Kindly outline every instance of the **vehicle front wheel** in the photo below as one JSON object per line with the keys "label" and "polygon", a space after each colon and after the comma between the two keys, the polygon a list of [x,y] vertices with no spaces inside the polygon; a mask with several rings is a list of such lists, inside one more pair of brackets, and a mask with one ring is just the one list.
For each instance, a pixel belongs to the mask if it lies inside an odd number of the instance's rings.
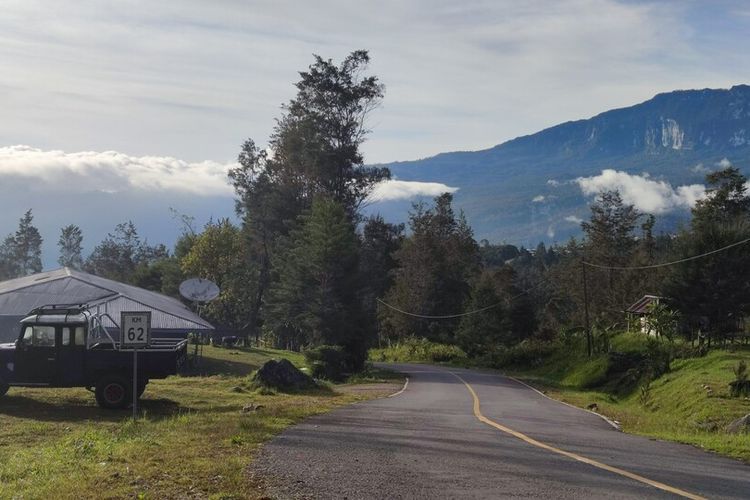
{"label": "vehicle front wheel", "polygon": [[0,379],[0,397],[4,396],[7,392],[9,388],[9,386],[4,380]]}
{"label": "vehicle front wheel", "polygon": [[117,375],[106,375],[97,383],[95,392],[96,400],[100,407],[108,409],[120,409],[125,408],[132,402],[132,388],[130,382],[124,377]]}

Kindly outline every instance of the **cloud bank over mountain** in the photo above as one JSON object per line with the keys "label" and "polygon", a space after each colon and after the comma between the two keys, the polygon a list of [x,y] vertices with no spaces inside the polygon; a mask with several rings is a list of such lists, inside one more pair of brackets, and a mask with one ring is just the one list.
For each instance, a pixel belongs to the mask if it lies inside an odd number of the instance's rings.
{"label": "cloud bank over mountain", "polygon": [[[226,173],[238,163],[209,161],[192,162],[168,156],[134,156],[114,151],[90,151],[68,152],[57,150],[46,150],[24,145],[0,146],[0,238],[16,230],[19,218],[29,209],[33,211],[35,223],[44,237],[44,260],[47,267],[54,266],[57,252],[56,244],[61,226],[75,223],[83,229],[85,251],[89,252],[119,223],[132,220],[141,235],[153,243],[173,244],[181,230],[173,211],[193,217],[198,228],[211,219],[234,218],[234,191]],[[455,192],[457,188],[436,182],[391,180],[377,185],[369,202],[375,212],[389,209],[385,205],[413,200],[425,196],[432,197],[445,192]]]}
{"label": "cloud bank over mountain", "polygon": [[[128,191],[139,191],[145,193],[181,193],[204,197],[232,197],[234,192],[227,175],[229,169],[237,167],[238,163],[222,163],[213,161],[189,162],[177,158],[162,156],[133,156],[113,151],[98,152],[88,151],[69,153],[57,150],[47,151],[23,145],[0,147],[0,176],[6,183],[15,180],[22,182],[32,191],[58,192],[63,186],[67,192],[83,193],[100,192],[113,194]],[[404,181],[396,179],[382,183],[376,187],[371,197],[372,202],[410,199],[422,196],[435,196],[445,192],[455,192],[458,188],[434,182]]]}
{"label": "cloud bank over mountain", "polygon": [[393,179],[377,185],[369,199],[373,202],[377,202],[410,199],[423,196],[434,197],[444,193],[454,193],[460,188],[452,187],[442,183],[434,182],[404,181]]}
{"label": "cloud bank over mountain", "polygon": [[32,191],[55,191],[64,186],[65,190],[79,193],[94,192],[114,193],[131,190],[151,192],[179,192],[202,196],[232,196],[233,191],[227,180],[227,171],[235,165],[209,161],[192,163],[170,157],[148,156],[136,157],[113,151],[97,152],[89,151],[70,153],[59,151],[45,151],[32,147],[20,145],[0,148],[0,177],[6,180],[13,178],[26,181]]}
{"label": "cloud bank over mountain", "polygon": [[705,196],[705,186],[700,184],[685,185],[674,188],[671,184],[665,181],[652,179],[648,173],[638,175],[612,169],[604,169],[599,175],[588,177],[580,177],[575,180],[584,195],[591,196],[607,190],[618,190],[625,202],[634,205],[638,210],[659,215],[678,209],[688,209],[693,207],[697,201]]}

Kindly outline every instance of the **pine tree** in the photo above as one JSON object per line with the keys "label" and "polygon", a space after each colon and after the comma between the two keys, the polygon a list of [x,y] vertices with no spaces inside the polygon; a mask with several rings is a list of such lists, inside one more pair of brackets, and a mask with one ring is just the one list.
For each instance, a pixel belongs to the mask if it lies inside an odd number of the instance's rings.
{"label": "pine tree", "polygon": [[300,73],[297,95],[283,107],[283,114],[272,131],[268,152],[249,139],[244,143],[238,159],[239,166],[229,174],[238,197],[236,205],[237,212],[242,218],[250,257],[255,264],[255,295],[252,301],[252,325],[261,324],[263,315],[261,309],[272,278],[272,263],[285,251],[282,240],[286,238],[300,216],[310,209],[315,196],[326,197],[340,204],[352,221],[360,219],[359,209],[379,182],[391,178],[388,168],[366,166],[360,148],[369,132],[366,119],[371,111],[377,107],[383,98],[384,88],[375,76],[366,75],[369,58],[368,52],[354,51],[339,65],[318,56],[308,70]]}
{"label": "pine tree", "polygon": [[43,240],[38,230],[33,224],[33,217],[32,210],[28,210],[20,220],[18,229],[14,234],[7,236],[0,249],[0,271],[7,279],[42,272],[41,247]]}
{"label": "pine tree", "polygon": [[466,305],[467,312],[480,311],[463,317],[460,322],[456,336],[456,339],[463,350],[472,356],[480,356],[490,351],[494,348],[508,343],[510,339],[511,328],[507,316],[506,307],[496,290],[496,285],[490,273],[485,273],[477,282],[472,291],[471,296]]}
{"label": "pine tree", "polygon": [[[462,312],[471,290],[471,282],[478,273],[480,260],[479,251],[471,230],[462,214],[456,215],[451,206],[453,196],[447,193],[435,198],[435,206],[428,208],[422,205],[415,205],[409,223],[411,234],[395,254],[398,267],[395,271],[395,280],[386,297],[386,302],[402,310],[426,316],[443,315]],[[417,336],[444,342],[453,342],[457,322],[416,318],[388,309],[381,309],[381,324],[385,334],[391,337]]]}
{"label": "pine tree", "polygon": [[289,236],[286,246],[288,250],[277,260],[278,279],[271,291],[269,322],[274,329],[298,332],[298,346],[337,345],[345,347],[352,369],[360,369],[365,360],[368,343],[364,336],[358,278],[359,242],[354,227],[342,205],[330,199],[316,198],[309,213],[301,217],[300,224]]}
{"label": "pine tree", "polygon": [[82,248],[82,243],[83,237],[81,229],[76,225],[71,224],[62,228],[60,237],[58,243],[60,253],[58,262],[61,266],[79,270],[83,267]]}

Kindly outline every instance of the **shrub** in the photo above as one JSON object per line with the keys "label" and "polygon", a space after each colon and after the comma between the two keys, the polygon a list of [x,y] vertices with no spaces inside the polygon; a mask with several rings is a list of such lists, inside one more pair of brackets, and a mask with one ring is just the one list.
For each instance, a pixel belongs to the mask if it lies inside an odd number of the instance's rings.
{"label": "shrub", "polygon": [[748,375],[747,366],[744,360],[740,360],[737,365],[733,370],[735,376],[735,380],[729,384],[732,397],[750,396],[750,380],[748,380]]}
{"label": "shrub", "polygon": [[452,362],[465,360],[467,356],[465,352],[455,345],[435,343],[426,339],[408,338],[387,348],[377,349],[370,350],[370,359],[374,361],[405,362]]}
{"label": "shrub", "polygon": [[647,376],[644,380],[640,387],[639,397],[638,395],[640,405],[644,407],[648,407],[651,402],[652,398],[651,387],[651,377]]}
{"label": "shrub", "polygon": [[500,368],[506,365],[508,358],[508,349],[503,346],[495,346],[482,353],[477,359],[477,365],[492,368]]}
{"label": "shrub", "polygon": [[558,348],[557,344],[550,342],[546,342],[534,339],[527,339],[512,347],[507,350],[504,361],[502,366],[509,366],[521,368],[537,367],[543,363],[545,358],[551,355]]}
{"label": "shrub", "polygon": [[344,379],[347,366],[347,356],[343,347],[337,346],[322,345],[311,349],[305,350],[304,355],[308,365],[310,366],[311,373],[314,378],[325,379],[333,381],[340,381]]}
{"label": "shrub", "polygon": [[687,344],[676,344],[673,348],[672,354],[674,359],[684,359],[704,357],[708,352],[708,348],[706,344],[700,344],[695,346],[685,343]]}

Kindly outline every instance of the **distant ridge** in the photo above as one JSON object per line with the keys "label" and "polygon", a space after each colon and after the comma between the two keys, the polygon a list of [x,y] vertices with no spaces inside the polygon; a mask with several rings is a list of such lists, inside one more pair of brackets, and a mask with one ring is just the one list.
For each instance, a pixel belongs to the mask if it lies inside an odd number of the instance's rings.
{"label": "distant ridge", "polygon": [[[587,201],[573,181],[578,177],[596,175],[607,167],[635,174],[648,173],[652,178],[665,180],[675,185],[702,183],[706,172],[725,158],[744,170],[750,167],[750,85],[737,85],[727,89],[681,90],[659,94],[653,98],[633,106],[606,111],[591,118],[566,122],[530,135],[522,136],[485,150],[449,152],[420,160],[387,164],[398,179],[440,182],[461,188],[456,194],[456,204],[464,210],[478,238],[533,246],[540,241],[562,241],[580,232],[574,217],[585,218],[588,212]],[[670,229],[688,216],[687,209],[661,216],[661,229]]]}

